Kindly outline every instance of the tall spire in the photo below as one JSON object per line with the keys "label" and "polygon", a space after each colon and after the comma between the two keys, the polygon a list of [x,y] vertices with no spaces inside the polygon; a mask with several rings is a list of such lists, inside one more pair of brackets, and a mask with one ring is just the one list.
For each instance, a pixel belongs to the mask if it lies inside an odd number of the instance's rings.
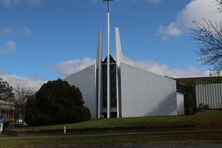
{"label": "tall spire", "polygon": [[97,53],[96,68],[96,81],[97,97],[97,117],[99,120],[101,113],[101,102],[102,98],[101,100],[102,96],[102,31],[100,28],[98,36],[98,46]]}
{"label": "tall spire", "polygon": [[110,118],[110,1],[114,1],[112,0],[104,0],[102,1],[107,2],[107,118]]}
{"label": "tall spire", "polygon": [[115,29],[116,39],[116,62],[118,67],[120,67],[120,63],[122,60],[122,51],[121,42],[119,28],[116,27]]}
{"label": "tall spire", "polygon": [[116,100],[117,106],[116,105],[117,113],[117,118],[123,117],[122,116],[121,109],[121,70],[120,66],[122,59],[122,53],[121,42],[119,28],[116,27],[115,29],[116,41],[116,98],[117,102]]}

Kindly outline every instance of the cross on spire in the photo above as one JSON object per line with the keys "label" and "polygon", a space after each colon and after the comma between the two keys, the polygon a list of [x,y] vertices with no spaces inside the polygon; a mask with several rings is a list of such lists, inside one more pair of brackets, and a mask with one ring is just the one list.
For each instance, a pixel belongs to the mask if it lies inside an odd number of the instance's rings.
{"label": "cross on spire", "polygon": [[109,6],[110,1],[115,1],[113,0],[103,0],[103,2],[107,2],[107,12],[111,11],[110,10],[110,4]]}

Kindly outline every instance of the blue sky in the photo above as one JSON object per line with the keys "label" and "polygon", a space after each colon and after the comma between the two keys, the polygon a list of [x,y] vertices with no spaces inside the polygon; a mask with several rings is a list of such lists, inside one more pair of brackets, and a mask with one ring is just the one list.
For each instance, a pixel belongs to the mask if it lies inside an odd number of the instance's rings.
{"label": "blue sky", "polygon": [[[98,29],[103,28],[103,47],[105,57],[106,37],[106,5],[100,0],[4,0],[0,0],[0,75],[11,83],[18,83],[24,80],[23,84],[28,83],[35,86],[38,84],[48,80],[52,80],[69,75],[93,63],[96,56]],[[191,29],[194,28],[192,21],[204,18],[216,20],[220,19],[215,9],[216,7],[212,0],[115,0],[111,5],[111,50],[113,55],[115,55],[114,27],[119,27],[120,29],[124,59],[130,64],[135,65],[160,74],[178,77],[195,76],[205,76],[210,67],[201,65],[197,60],[198,56],[196,52],[198,48],[198,44],[192,40],[190,33]]]}

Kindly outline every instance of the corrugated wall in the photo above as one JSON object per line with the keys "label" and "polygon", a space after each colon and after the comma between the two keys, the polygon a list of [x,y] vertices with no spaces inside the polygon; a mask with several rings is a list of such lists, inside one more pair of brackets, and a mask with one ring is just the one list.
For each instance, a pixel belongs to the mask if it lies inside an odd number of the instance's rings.
{"label": "corrugated wall", "polygon": [[222,109],[222,84],[220,83],[216,84],[196,84],[195,88],[196,92],[196,103],[198,109],[200,104],[207,105],[211,109]]}

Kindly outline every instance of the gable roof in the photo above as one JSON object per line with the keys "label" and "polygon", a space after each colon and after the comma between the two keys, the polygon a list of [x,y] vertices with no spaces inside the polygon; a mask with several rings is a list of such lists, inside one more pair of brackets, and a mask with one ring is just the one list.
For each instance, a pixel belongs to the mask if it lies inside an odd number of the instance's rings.
{"label": "gable roof", "polygon": [[[116,63],[115,59],[110,55],[109,54],[110,58],[110,63]],[[102,63],[107,63],[107,55],[106,57]]]}

